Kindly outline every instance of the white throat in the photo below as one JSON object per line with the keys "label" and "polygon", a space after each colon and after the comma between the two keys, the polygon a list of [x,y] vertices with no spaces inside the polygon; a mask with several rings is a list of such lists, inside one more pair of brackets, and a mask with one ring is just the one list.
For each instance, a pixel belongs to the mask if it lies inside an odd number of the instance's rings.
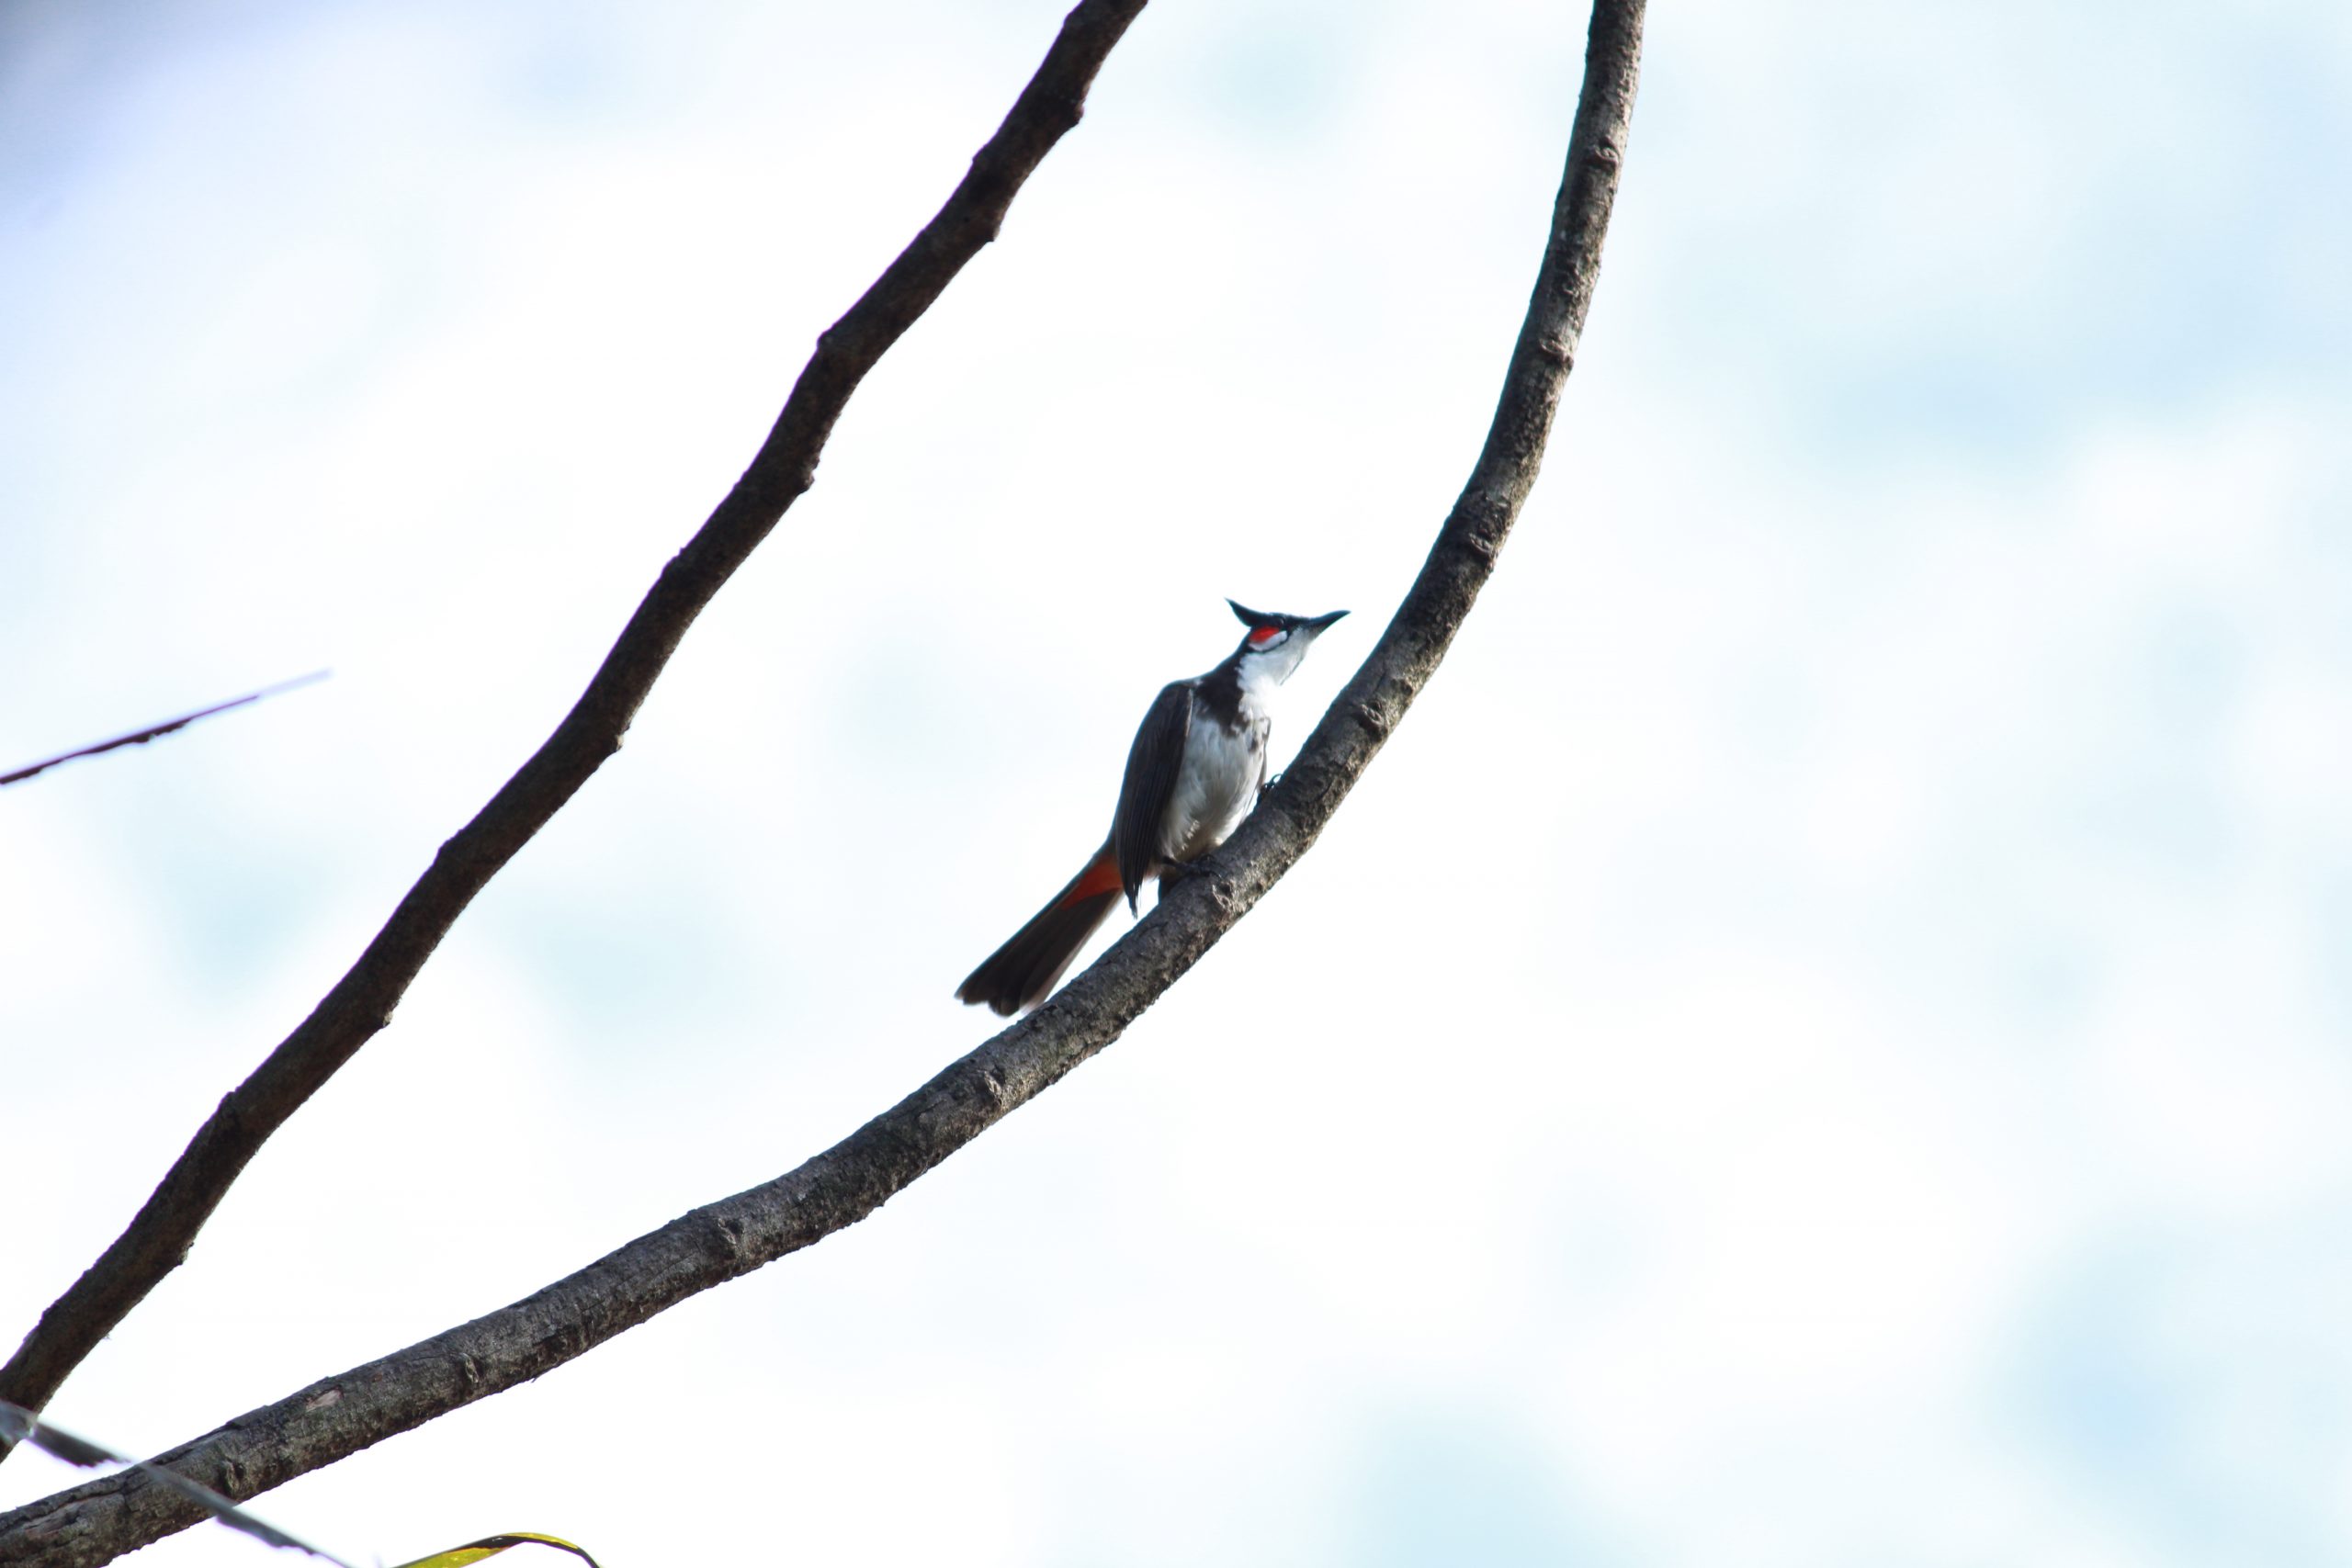
{"label": "white throat", "polygon": [[1283,682],[1301,663],[1313,637],[1294,633],[1276,648],[1264,652],[1248,651],[1239,661],[1238,673],[1244,706],[1261,707],[1273,688]]}

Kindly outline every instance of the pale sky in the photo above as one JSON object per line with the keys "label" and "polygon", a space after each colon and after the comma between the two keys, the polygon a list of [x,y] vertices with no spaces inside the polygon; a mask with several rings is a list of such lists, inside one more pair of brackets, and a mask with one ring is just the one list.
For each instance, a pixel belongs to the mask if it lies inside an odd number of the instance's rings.
{"label": "pale sky", "polygon": [[[256,1511],[354,1560],[395,1562],[500,1529],[555,1531],[616,1568],[695,1562],[1144,1568],[2321,1565],[2352,1552],[2352,12],[2337,3],[1905,5],[1660,4],[1600,291],[1542,482],[1456,651],[1311,856],[1125,1039],[863,1224],[514,1391],[263,1496]],[[694,630],[618,755],[466,915],[385,1032],[268,1145],[175,1273],[64,1387],[52,1417],[111,1445],[149,1451],[513,1300],[690,1207],[768,1179],[842,1136],[991,1030],[952,989],[1100,841],[1128,739],[1156,687],[1230,649],[1226,597],[1342,621],[1283,694],[1275,750],[1294,750],[1400,596],[1475,455],[1532,275],[1575,100],[1584,13],[1509,0],[1206,2],[1148,9],[991,247],[857,393],[810,491]],[[119,1230],[203,1117],[340,975],[433,852],[552,728],[651,578],[748,460],[814,340],[935,208],[1043,54],[1060,4],[152,3],[0,11],[0,768],[322,666],[332,682],[0,794],[0,1101],[22,1175],[0,1212],[0,1338],[10,1343]],[[208,1527],[136,1561],[251,1565],[266,1549]],[[0,1466],[0,1507],[77,1479],[30,1453]]]}

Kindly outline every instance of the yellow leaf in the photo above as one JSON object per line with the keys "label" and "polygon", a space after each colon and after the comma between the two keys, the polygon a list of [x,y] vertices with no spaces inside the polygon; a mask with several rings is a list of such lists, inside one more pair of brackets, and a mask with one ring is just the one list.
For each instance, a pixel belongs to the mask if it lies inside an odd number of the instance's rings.
{"label": "yellow leaf", "polygon": [[402,1564],[397,1568],[463,1568],[517,1545],[539,1544],[574,1554],[594,1568],[598,1568],[594,1558],[582,1547],[556,1537],[530,1532],[511,1532],[490,1537]]}

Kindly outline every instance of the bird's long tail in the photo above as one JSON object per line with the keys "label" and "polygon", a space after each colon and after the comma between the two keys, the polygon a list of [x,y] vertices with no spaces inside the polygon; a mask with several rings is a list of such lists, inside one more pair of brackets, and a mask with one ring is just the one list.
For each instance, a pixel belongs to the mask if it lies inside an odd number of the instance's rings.
{"label": "bird's long tail", "polygon": [[1118,864],[1112,846],[1107,842],[1081,871],[1015,934],[973,971],[957,990],[957,998],[967,1004],[984,1004],[1001,1016],[1010,1016],[1042,1000],[1053,988],[1082,946],[1119,900],[1122,891]]}

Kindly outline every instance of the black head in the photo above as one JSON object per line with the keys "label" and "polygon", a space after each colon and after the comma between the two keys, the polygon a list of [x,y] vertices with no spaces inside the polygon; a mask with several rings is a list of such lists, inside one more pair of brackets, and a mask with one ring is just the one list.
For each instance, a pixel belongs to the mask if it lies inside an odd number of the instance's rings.
{"label": "black head", "polygon": [[1228,598],[1227,602],[1237,617],[1250,629],[1238,651],[1244,656],[1285,654],[1281,673],[1286,675],[1317,636],[1348,613],[1342,610],[1314,617],[1253,611]]}
{"label": "black head", "polygon": [[1295,633],[1304,629],[1311,635],[1319,633],[1350,612],[1341,610],[1313,617],[1254,611],[1228,598],[1227,603],[1237,617],[1254,633],[1268,631]]}

